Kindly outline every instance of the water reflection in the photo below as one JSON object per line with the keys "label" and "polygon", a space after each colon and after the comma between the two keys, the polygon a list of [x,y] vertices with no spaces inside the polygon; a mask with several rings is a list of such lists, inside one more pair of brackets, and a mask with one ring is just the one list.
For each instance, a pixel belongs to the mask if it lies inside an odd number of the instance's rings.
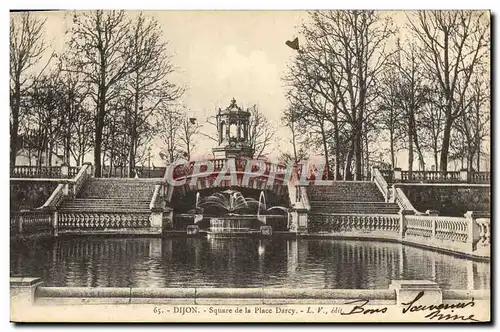
{"label": "water reflection", "polygon": [[47,286],[166,287],[285,287],[342,288],[346,289],[361,288],[387,288],[392,279],[425,279],[435,281],[446,289],[480,289],[489,288],[490,272],[489,264],[392,243],[321,239],[291,239],[275,238],[269,239],[247,238],[220,239],[216,238],[96,238],[89,237],[68,239],[63,238],[41,243],[12,243],[11,248],[11,275],[40,276]]}

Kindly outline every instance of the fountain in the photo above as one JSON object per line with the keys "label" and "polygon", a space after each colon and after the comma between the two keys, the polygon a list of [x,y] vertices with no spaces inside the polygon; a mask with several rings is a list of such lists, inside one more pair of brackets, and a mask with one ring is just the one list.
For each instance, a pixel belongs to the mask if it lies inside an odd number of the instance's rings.
{"label": "fountain", "polygon": [[[209,216],[211,212],[217,215],[210,218],[210,226],[208,230],[208,234],[215,234],[225,236],[232,236],[244,234],[246,235],[255,233],[260,234],[260,226],[267,224],[267,213],[273,209],[284,211],[288,215],[288,209],[280,206],[274,206],[268,209],[264,192],[260,191],[259,200],[249,197],[244,197],[240,192],[229,189],[200,199],[198,192],[196,196],[196,207],[204,210]],[[196,222],[201,221],[198,217]],[[275,217],[283,217],[281,216],[272,216]]]}

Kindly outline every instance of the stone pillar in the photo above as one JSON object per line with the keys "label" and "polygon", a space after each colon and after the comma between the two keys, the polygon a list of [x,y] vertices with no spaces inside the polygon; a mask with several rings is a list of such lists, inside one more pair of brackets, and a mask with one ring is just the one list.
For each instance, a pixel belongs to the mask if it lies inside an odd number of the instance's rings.
{"label": "stone pillar", "polygon": [[58,235],[58,212],[56,211],[54,211],[53,216],[53,234],[56,238]]}
{"label": "stone pillar", "polygon": [[400,239],[404,239],[406,231],[406,215],[414,215],[414,211],[410,210],[401,210],[399,213],[400,218],[399,229],[399,233]]}
{"label": "stone pillar", "polygon": [[394,168],[393,173],[394,182],[401,182],[401,168]]}
{"label": "stone pillar", "polygon": [[168,207],[165,207],[162,215],[163,221],[163,230],[169,230],[173,229],[173,222],[174,216],[173,209]]}
{"label": "stone pillar", "polygon": [[442,303],[442,292],[437,283],[426,280],[393,280],[388,288],[396,292],[397,305],[400,306],[413,301],[419,296],[421,296],[416,303],[419,304],[419,303],[427,305],[438,305]]}
{"label": "stone pillar", "polygon": [[226,134],[225,136],[227,141],[231,140],[230,139],[230,132],[231,124],[233,124],[229,121],[228,120],[226,127]]}
{"label": "stone pillar", "polygon": [[32,306],[35,302],[35,291],[38,286],[42,285],[42,281],[40,278],[22,277],[11,277],[10,280],[11,309],[11,317],[15,315],[15,311],[25,311],[27,306]]}
{"label": "stone pillar", "polygon": [[468,182],[469,178],[468,177],[468,170],[466,169],[461,169],[460,172],[460,181],[463,182]]}
{"label": "stone pillar", "polygon": [[151,229],[152,227],[154,231],[161,234],[163,230],[163,211],[161,210],[156,210],[156,209],[151,211],[151,217],[150,215],[151,225]]}
{"label": "stone pillar", "polygon": [[297,232],[301,234],[307,233],[308,229],[308,215],[307,210],[298,210],[298,215]]}
{"label": "stone pillar", "polygon": [[65,184],[64,182],[63,191],[63,195],[65,196],[69,196],[69,184],[67,181]]}
{"label": "stone pillar", "polygon": [[62,163],[64,164],[61,164],[61,177],[64,178],[68,178],[69,176],[69,168],[67,164],[66,163]]}
{"label": "stone pillar", "polygon": [[289,218],[288,227],[288,231],[293,232],[297,232],[298,219],[298,215],[297,211],[290,211],[289,214],[290,214]]}
{"label": "stone pillar", "polygon": [[93,170],[92,163],[88,162],[85,162],[81,165],[83,166],[88,165],[87,171],[85,172],[89,175],[92,175],[93,174]]}
{"label": "stone pillar", "polygon": [[23,232],[23,217],[22,213],[19,213],[16,219],[16,223],[17,229],[18,234],[22,234]]}
{"label": "stone pillar", "polygon": [[467,251],[472,252],[477,248],[474,248],[474,244],[477,243],[480,237],[480,231],[479,226],[476,222],[476,217],[477,217],[474,211],[467,211],[464,215],[464,216],[468,221],[468,228],[467,247]]}

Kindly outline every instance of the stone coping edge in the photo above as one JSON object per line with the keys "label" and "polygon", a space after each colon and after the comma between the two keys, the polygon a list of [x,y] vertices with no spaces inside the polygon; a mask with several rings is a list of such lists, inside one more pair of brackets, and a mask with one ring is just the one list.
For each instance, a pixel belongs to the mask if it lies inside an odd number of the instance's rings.
{"label": "stone coping edge", "polygon": [[357,289],[353,290],[345,289],[300,289],[278,288],[169,288],[127,288],[105,287],[92,288],[80,287],[47,287],[39,286],[36,291],[36,298],[124,298],[128,299],[139,298],[166,298],[189,299],[206,299],[210,298],[219,299],[309,299],[357,299],[361,298],[371,300],[396,300],[396,294],[394,290],[386,289],[369,289],[365,290]]}
{"label": "stone coping edge", "polygon": [[[187,300],[208,299],[243,299],[266,300],[305,300],[309,299],[328,300],[351,300],[360,299],[389,302],[397,301],[397,289],[418,290],[430,290],[434,289],[439,291],[439,287],[430,282],[416,281],[414,287],[396,284],[391,285],[392,289],[301,289],[279,288],[136,288],[102,287],[89,288],[85,287],[47,287],[41,286],[40,278],[16,278],[20,279],[30,279],[25,283],[17,283],[16,286],[23,287],[36,287],[36,298],[41,299],[85,299],[118,299],[129,301],[136,299],[183,299]],[[491,299],[491,289],[483,290],[441,290],[443,300],[462,300],[466,299],[487,300]]]}

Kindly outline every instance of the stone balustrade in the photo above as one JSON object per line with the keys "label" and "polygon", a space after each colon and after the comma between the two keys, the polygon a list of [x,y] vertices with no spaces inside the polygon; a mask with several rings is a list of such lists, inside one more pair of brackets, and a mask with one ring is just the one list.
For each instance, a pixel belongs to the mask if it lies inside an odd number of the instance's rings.
{"label": "stone balustrade", "polygon": [[385,179],[387,183],[462,183],[485,184],[491,183],[491,172],[483,172],[462,170],[460,171],[414,171],[410,172],[406,170],[402,170],[398,167],[393,170],[379,170],[380,175]]}
{"label": "stone balustrade", "polygon": [[339,235],[345,235],[348,233],[354,235],[364,233],[377,233],[377,232],[398,234],[400,229],[400,217],[397,215],[390,215],[374,214],[370,215],[366,214],[314,214],[314,218],[309,219],[309,226],[308,231],[311,233],[335,233]]}
{"label": "stone balustrade", "polygon": [[477,257],[490,258],[491,235],[489,218],[469,212],[463,217],[449,217],[433,215],[416,215],[410,210],[401,210],[399,215],[391,214],[387,215],[379,214],[353,214],[319,213],[310,214],[308,220],[308,234],[313,236],[320,235],[345,237],[364,238],[394,239],[405,243],[439,249]]}
{"label": "stone balustrade", "polygon": [[11,235],[17,236],[26,234],[43,235],[52,234],[54,229],[54,213],[49,211],[39,210],[32,210],[30,211],[11,211],[10,218],[10,223]]}
{"label": "stone balustrade", "polygon": [[64,164],[60,166],[15,166],[11,171],[10,177],[13,178],[73,178],[79,172],[80,168],[79,166],[68,166]]}
{"label": "stone balustrade", "polygon": [[90,213],[77,213],[61,212],[58,216],[58,227],[59,231],[78,230],[102,230],[109,229],[140,228],[147,228],[151,227],[150,213],[135,213],[131,212],[115,213],[108,212]]}

